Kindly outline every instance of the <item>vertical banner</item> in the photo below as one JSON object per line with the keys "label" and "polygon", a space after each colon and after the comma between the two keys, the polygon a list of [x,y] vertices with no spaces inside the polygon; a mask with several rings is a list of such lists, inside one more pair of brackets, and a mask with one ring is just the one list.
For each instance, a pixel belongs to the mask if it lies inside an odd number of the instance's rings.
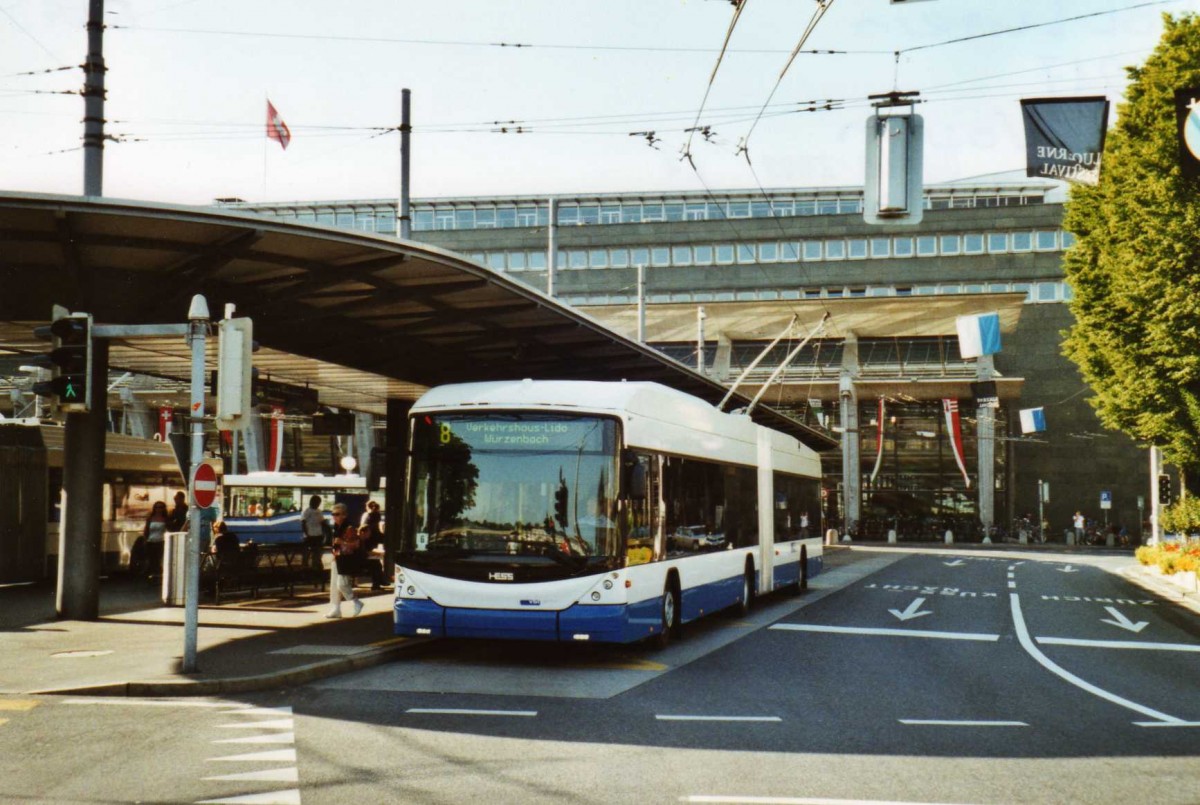
{"label": "vertical banner", "polygon": [[173,409],[169,407],[160,407],[158,413],[158,440],[162,442],[166,442],[172,430],[173,418]]}
{"label": "vertical banner", "polygon": [[959,469],[963,476],[966,487],[970,489],[970,480],[965,465],[964,453],[962,440],[960,416],[958,406],[958,401],[954,399],[942,399],[946,425],[955,459]]}
{"label": "vertical banner", "polygon": [[877,418],[877,454],[875,464],[869,481],[873,484],[880,469],[883,457],[884,435],[885,400],[881,397],[878,401]]}
{"label": "vertical banner", "polygon": [[268,470],[272,472],[280,471],[282,459],[284,436],[283,431],[284,419],[284,407],[279,405],[272,405],[270,424],[270,445],[268,457]]}
{"label": "vertical banner", "polygon": [[1200,176],[1200,87],[1176,90],[1175,97],[1179,151],[1179,162],[1182,174],[1188,178],[1194,179]]}
{"label": "vertical banner", "polygon": [[1026,140],[1027,176],[1058,179],[1081,184],[1098,185],[1110,102],[1103,96],[1083,97],[1022,99],[1021,104]]}

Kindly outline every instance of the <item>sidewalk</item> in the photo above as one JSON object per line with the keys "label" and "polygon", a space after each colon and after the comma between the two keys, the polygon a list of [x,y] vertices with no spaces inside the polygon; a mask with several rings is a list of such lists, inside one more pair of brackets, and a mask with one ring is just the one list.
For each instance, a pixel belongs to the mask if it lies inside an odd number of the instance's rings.
{"label": "sidewalk", "polygon": [[100,589],[100,618],[94,621],[55,620],[54,584],[0,585],[0,694],[69,694],[152,696],[221,695],[301,683],[387,662],[397,653],[427,641],[393,637],[391,591],[372,593],[363,588],[356,591],[365,604],[361,615],[350,618],[353,608],[343,603],[341,619],[326,619],[328,591],[299,592],[296,598],[241,599],[218,606],[202,604],[199,611],[197,673],[182,674],[184,608],[162,606],[156,585],[124,578],[103,580]]}

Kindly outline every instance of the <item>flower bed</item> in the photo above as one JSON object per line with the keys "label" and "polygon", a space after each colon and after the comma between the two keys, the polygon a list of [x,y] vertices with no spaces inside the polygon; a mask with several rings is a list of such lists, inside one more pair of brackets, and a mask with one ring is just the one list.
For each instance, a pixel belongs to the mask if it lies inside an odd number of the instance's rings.
{"label": "flower bed", "polygon": [[1136,557],[1141,564],[1156,568],[1163,574],[1187,589],[1196,590],[1200,582],[1200,540],[1193,538],[1184,538],[1180,541],[1162,542],[1157,544],[1139,547],[1136,551]]}

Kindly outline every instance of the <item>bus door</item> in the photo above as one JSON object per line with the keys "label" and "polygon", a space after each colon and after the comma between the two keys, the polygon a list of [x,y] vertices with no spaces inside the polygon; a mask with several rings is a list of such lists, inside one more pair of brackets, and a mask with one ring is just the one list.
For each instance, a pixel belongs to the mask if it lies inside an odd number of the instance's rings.
{"label": "bus door", "polygon": [[620,501],[620,523],[626,543],[626,566],[642,564],[661,559],[665,554],[664,538],[662,533],[661,466],[660,457],[646,453],[626,451],[622,463],[622,485]]}

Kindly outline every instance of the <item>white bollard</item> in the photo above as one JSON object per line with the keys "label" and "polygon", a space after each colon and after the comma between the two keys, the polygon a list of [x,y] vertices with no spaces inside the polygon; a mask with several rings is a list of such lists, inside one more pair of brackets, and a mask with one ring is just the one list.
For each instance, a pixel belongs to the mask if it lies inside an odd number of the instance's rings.
{"label": "white bollard", "polygon": [[895,529],[889,529],[887,537],[888,544],[895,544],[897,541],[897,533]]}
{"label": "white bollard", "polygon": [[944,538],[944,544],[953,544],[953,535],[952,531],[948,529],[945,533]]}
{"label": "white bollard", "polygon": [[825,537],[825,545],[836,545],[838,541],[838,532],[833,528],[827,530]]}

